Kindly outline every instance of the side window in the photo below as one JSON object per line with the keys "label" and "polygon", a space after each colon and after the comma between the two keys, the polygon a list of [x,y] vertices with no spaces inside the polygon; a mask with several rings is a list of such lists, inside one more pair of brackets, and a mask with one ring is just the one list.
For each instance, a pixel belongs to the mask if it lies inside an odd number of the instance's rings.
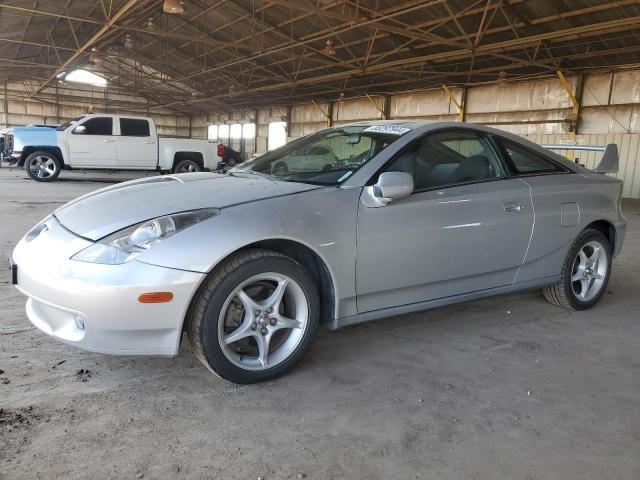
{"label": "side window", "polygon": [[413,174],[416,191],[443,187],[463,183],[491,180],[505,177],[506,173],[500,161],[488,140],[484,135],[473,132],[460,130],[454,130],[429,134],[411,146],[397,157],[386,167],[384,171],[401,171]]}
{"label": "side window", "polygon": [[542,173],[559,172],[564,170],[546,158],[528,149],[508,140],[499,139],[506,153],[512,162],[517,172],[521,174]]}
{"label": "side window", "polygon": [[141,119],[136,119],[120,118],[120,131],[122,136],[148,137],[150,134],[149,121]]}
{"label": "side window", "polygon": [[112,135],[113,127],[113,119],[110,117],[96,117],[88,120],[82,124],[86,129],[85,135]]}

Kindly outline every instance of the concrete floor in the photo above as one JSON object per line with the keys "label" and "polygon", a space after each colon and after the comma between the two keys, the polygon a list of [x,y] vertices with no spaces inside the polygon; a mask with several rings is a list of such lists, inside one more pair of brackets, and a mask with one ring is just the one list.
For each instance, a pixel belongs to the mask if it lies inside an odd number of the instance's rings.
{"label": "concrete floor", "polygon": [[[30,327],[24,312],[24,299],[8,283],[8,270],[0,279],[0,456],[0,478],[62,478],[387,479],[640,479],[640,238],[640,202],[624,204],[629,226],[625,248],[616,261],[606,297],[592,310],[575,314],[547,304],[538,291],[499,297],[376,322],[332,332],[322,330],[309,354],[293,373],[276,381],[253,386],[236,386],[214,377],[195,359],[186,341],[176,360],[103,356],[66,347]],[[5,262],[14,244],[36,222],[64,202],[127,175],[63,174],[56,184],[35,184],[20,171],[0,169],[0,261]]]}

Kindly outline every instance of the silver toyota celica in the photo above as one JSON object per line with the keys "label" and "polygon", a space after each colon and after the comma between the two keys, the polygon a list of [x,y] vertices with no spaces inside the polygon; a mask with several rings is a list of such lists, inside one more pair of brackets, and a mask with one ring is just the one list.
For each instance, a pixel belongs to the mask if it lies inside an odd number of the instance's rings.
{"label": "silver toyota celica", "polygon": [[211,371],[232,382],[249,383],[272,379],[290,370],[306,354],[321,322],[331,328],[527,288],[542,288],[548,301],[561,307],[580,310],[593,306],[605,292],[614,256],[619,253],[627,226],[621,211],[621,181],[602,174],[617,170],[616,146],[608,146],[598,167],[592,171],[515,135],[477,125],[455,123],[394,121],[349,124],[327,129],[292,142],[225,173],[195,173],[139,179],[98,190],[63,205],[28,232],[13,251],[13,283],[28,297],[26,311],[33,325],[68,344],[92,351],[115,354],[175,356],[185,330],[197,355]]}

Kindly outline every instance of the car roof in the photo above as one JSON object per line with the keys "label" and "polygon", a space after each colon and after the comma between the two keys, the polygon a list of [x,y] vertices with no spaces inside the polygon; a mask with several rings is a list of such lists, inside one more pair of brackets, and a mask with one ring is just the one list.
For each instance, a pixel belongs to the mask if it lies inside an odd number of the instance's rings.
{"label": "car roof", "polygon": [[433,121],[427,120],[371,120],[367,121],[359,121],[351,123],[338,125],[339,127],[350,126],[370,126],[381,125],[400,126],[409,128],[413,129],[437,123],[446,123],[444,122]]}

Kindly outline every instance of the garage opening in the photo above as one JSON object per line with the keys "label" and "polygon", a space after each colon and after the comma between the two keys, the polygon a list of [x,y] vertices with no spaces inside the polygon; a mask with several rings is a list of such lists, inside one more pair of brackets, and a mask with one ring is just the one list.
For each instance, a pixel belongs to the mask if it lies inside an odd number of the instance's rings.
{"label": "garage opening", "polygon": [[269,123],[268,138],[268,151],[273,150],[282,146],[286,143],[287,137],[287,122],[273,122]]}

